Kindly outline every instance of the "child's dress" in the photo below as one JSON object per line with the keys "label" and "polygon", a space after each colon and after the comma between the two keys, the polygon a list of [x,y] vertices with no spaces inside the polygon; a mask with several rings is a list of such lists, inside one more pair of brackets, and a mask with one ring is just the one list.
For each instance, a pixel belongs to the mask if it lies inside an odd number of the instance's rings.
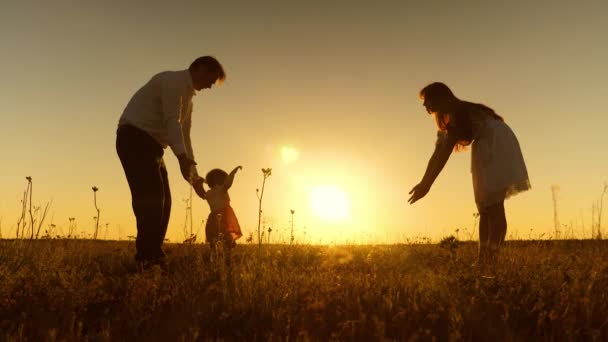
{"label": "child's dress", "polygon": [[531,188],[526,166],[517,138],[509,126],[481,108],[474,108],[469,114],[472,130],[472,136],[471,169],[475,200],[479,211],[481,212],[490,206],[500,203],[511,196]]}
{"label": "child's dress", "polygon": [[211,211],[208,217],[205,229],[206,231],[206,238],[208,242],[215,242],[219,239],[225,240],[232,244],[236,240],[242,236],[240,225],[233,209],[230,205],[230,199],[228,193],[223,185],[212,188],[206,192],[206,199],[210,207]]}

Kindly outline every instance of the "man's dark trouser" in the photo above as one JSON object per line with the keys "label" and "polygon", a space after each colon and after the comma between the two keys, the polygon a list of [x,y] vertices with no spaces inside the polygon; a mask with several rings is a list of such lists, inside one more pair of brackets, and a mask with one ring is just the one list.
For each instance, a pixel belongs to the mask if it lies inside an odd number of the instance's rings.
{"label": "man's dark trouser", "polygon": [[169,220],[171,205],[171,198],[166,168],[163,159],[163,147],[144,131],[129,125],[121,125],[117,131],[116,149],[127,178],[132,197],[132,205],[137,224],[136,253],[135,260],[140,261],[163,262],[164,254],[161,248],[166,232]]}

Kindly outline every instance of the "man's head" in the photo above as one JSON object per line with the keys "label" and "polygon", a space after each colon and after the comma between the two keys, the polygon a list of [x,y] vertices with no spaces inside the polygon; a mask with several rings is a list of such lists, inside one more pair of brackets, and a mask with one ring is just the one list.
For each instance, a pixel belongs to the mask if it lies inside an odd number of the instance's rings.
{"label": "man's head", "polygon": [[226,79],[226,75],[222,66],[216,58],[209,56],[198,57],[190,66],[189,70],[193,83],[193,87],[198,91],[205,89],[210,89],[215,83],[220,83]]}

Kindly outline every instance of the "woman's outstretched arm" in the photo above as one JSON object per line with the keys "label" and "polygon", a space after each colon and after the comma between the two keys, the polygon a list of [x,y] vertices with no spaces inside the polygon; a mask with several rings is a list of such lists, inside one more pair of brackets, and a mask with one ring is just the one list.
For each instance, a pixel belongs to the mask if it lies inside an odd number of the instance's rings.
{"label": "woman's outstretched arm", "polygon": [[411,196],[408,201],[411,205],[426,195],[437,177],[447,162],[456,144],[457,140],[450,135],[446,135],[446,137],[442,139],[436,144],[435,149],[428,163],[425,173],[421,182],[412,188],[412,189],[409,193]]}

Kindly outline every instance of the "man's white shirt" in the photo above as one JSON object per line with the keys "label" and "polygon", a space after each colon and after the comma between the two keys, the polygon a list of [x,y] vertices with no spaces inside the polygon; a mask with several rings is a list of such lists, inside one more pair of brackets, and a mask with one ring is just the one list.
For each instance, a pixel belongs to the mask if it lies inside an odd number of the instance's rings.
{"label": "man's white shirt", "polygon": [[188,69],[179,71],[167,71],[156,74],[142,87],[134,94],[121,115],[118,125],[128,124],[143,130],[156,140],[164,149],[169,145],[176,155],[185,153],[192,161],[194,158],[190,136],[192,113],[192,98],[195,94],[191,77]]}

